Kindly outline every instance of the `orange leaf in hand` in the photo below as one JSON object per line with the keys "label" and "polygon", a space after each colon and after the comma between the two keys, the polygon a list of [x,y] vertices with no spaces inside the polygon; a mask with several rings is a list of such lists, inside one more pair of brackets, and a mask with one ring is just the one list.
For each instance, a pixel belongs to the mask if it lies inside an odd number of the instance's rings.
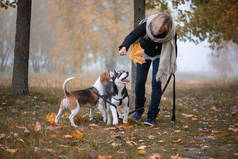
{"label": "orange leaf in hand", "polygon": [[140,56],[144,54],[144,49],[142,49],[139,43],[137,44],[135,44],[132,49],[131,54],[133,54],[135,56]]}
{"label": "orange leaf in hand", "polygon": [[132,49],[131,53],[129,55],[129,59],[130,57],[135,64],[137,63],[141,63],[139,64],[145,63],[145,59],[143,58],[142,57],[143,53],[144,55],[144,49],[141,48],[140,44],[135,44],[133,48]]}

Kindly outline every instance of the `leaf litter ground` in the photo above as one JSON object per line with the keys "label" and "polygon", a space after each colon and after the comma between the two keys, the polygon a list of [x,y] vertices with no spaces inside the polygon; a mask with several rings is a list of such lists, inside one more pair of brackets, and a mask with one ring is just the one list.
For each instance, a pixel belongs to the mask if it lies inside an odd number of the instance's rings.
{"label": "leaf litter ground", "polygon": [[[177,81],[177,109],[176,111],[177,119],[175,123],[171,122],[171,105],[172,101],[170,88],[162,98],[161,105],[161,112],[156,121],[156,125],[152,127],[147,127],[140,123],[135,123],[130,117],[129,125],[107,126],[102,120],[100,113],[97,110],[93,121],[89,121],[87,117],[89,110],[85,108],[80,108],[80,116],[77,121],[78,128],[73,128],[69,125],[68,114],[66,113],[57,125],[51,122],[54,117],[53,113],[57,113],[60,99],[63,95],[61,89],[57,88],[49,88],[31,87],[31,91],[30,95],[24,96],[17,96],[12,94],[8,86],[1,85],[0,94],[0,122],[1,126],[0,131],[0,158],[84,158],[169,158],[173,159],[192,158],[238,158],[238,81],[226,83],[218,82],[199,82],[193,84]],[[147,96],[149,100],[150,91],[148,85]],[[146,113],[142,118],[146,120]],[[148,108],[149,101],[146,104]]]}

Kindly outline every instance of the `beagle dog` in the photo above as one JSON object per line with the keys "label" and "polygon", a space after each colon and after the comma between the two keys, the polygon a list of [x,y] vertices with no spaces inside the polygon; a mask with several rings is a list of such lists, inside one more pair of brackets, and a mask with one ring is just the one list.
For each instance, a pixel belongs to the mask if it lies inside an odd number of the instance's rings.
{"label": "beagle dog", "polygon": [[60,118],[68,108],[71,112],[70,117],[69,115],[70,122],[73,127],[77,127],[77,126],[74,122],[74,118],[79,112],[80,106],[85,106],[90,108],[90,114],[89,116],[90,122],[93,118],[93,113],[95,108],[98,108],[101,113],[103,117],[104,122],[106,122],[106,114],[102,104],[103,100],[104,99],[99,98],[98,95],[103,95],[105,86],[108,84],[111,79],[110,74],[109,72],[103,72],[94,84],[93,87],[81,90],[71,91],[71,92],[66,89],[66,84],[71,80],[75,78],[76,77],[72,77],[65,80],[63,84],[63,88],[65,96],[61,101],[60,107],[57,115],[55,121],[57,124]]}

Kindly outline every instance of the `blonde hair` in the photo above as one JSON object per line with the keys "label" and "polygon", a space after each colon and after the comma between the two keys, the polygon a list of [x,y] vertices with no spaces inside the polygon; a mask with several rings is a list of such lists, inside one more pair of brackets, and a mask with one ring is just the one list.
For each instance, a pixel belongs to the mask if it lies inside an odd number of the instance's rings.
{"label": "blonde hair", "polygon": [[160,34],[164,32],[170,32],[172,28],[172,23],[173,23],[171,15],[167,13],[161,13],[157,15],[151,22],[152,28],[152,32],[156,35]]}

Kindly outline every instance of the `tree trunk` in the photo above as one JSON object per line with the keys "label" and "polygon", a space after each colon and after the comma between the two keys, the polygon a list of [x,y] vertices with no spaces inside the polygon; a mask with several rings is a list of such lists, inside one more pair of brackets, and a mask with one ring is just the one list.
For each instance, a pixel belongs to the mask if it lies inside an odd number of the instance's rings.
{"label": "tree trunk", "polygon": [[14,93],[19,94],[27,94],[28,92],[28,69],[29,53],[30,37],[31,7],[32,1],[30,0],[18,0],[17,12],[16,27],[15,45],[14,54],[13,79],[12,77],[12,89]]}
{"label": "tree trunk", "polygon": [[[134,0],[134,28],[138,25],[141,20],[145,18],[145,0]],[[131,100],[133,104],[135,100],[135,89],[136,73],[136,66],[131,60]]]}
{"label": "tree trunk", "polygon": [[[106,66],[107,70],[113,71],[115,69],[116,63],[116,58],[115,54],[116,55],[118,51],[117,44],[117,38],[116,38],[112,40],[114,41],[113,42],[111,50],[109,56],[108,55]],[[120,17],[120,12],[119,14],[120,10],[118,9],[118,5],[117,0],[113,0],[112,2],[113,12],[112,10],[115,22],[115,25],[117,25]],[[118,37],[118,31],[115,35],[115,37]]]}

